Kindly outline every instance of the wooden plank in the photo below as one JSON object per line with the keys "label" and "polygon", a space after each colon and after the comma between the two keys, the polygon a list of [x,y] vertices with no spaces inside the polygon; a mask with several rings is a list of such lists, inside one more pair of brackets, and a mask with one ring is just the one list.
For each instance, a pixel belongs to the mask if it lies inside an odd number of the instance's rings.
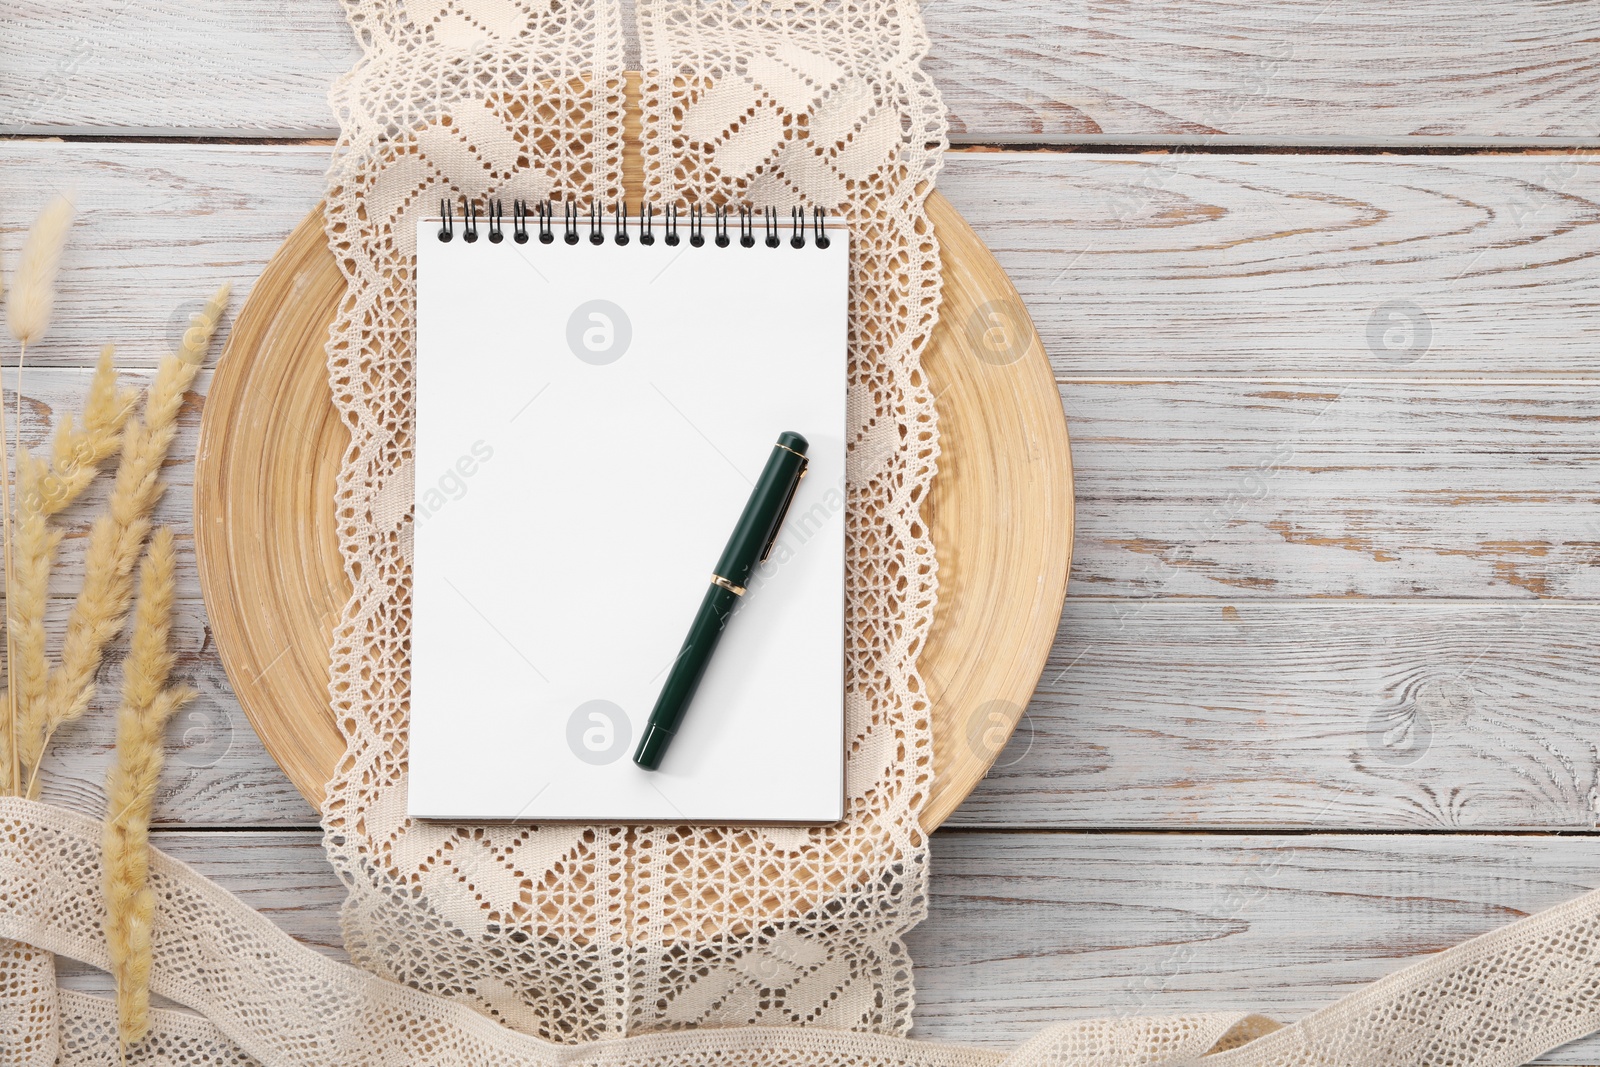
{"label": "wooden plank", "polygon": [[[917,1036],[1011,1046],[1058,1019],[1207,1010],[1256,1010],[1289,1022],[1413,961],[1600,885],[1600,841],[1594,838],[1323,835],[1269,838],[1184,835],[1047,835],[935,834],[929,918],[910,938],[908,948],[917,965]],[[1600,1059],[1600,1040],[1591,1038],[1564,1048],[1542,1062],[1592,1063]]]}
{"label": "wooden plank", "polygon": [[[1311,602],[1108,600],[1069,597],[1061,631],[1037,693],[987,778],[948,822],[951,827],[1204,828],[1294,827],[1309,830],[1595,830],[1600,816],[1600,760],[1592,730],[1593,665],[1600,656],[1600,604],[1334,601]],[[989,707],[970,709],[969,743],[981,749],[998,741],[984,734]]]}
{"label": "wooden plank", "polygon": [[[1413,961],[1600,885],[1600,838],[1576,837],[1310,835],[1298,837],[1132,834],[977,834],[942,831],[934,835],[929,917],[908,940],[917,983],[917,1038],[1005,1048],[1058,1021],[1109,1015],[1258,1010],[1289,1022]],[[168,833],[156,834],[156,844],[236,892],[292,935],[331,957],[341,958],[336,910],[342,893],[313,833]],[[1600,1039],[1589,1037],[1538,1061],[1568,1064],[1600,1062]],[[108,990],[104,975],[63,959],[63,983],[79,989]]]}
{"label": "wooden plank", "polygon": [[326,99],[334,79],[353,65],[361,53],[338,4],[305,0],[244,0],[218,5],[179,0],[140,4],[130,2],[50,4],[47,0],[26,0],[8,10],[4,63],[0,63],[0,132],[86,133],[103,130],[123,135],[218,134],[291,137],[336,135],[336,122]]}
{"label": "wooden plank", "polygon": [[[1584,706],[1596,638],[1593,433],[1596,385],[1588,381],[1244,383],[1203,379],[1184,382],[1070,382],[1063,387],[1074,435],[1079,488],[1076,575],[1064,628],[1024,733],[1039,747],[1020,762],[1009,756],[957,819],[981,825],[1235,825],[1591,827],[1597,763],[1584,726],[1567,709]],[[197,767],[185,756],[164,787],[161,819],[215,825],[306,825],[312,814],[288,789],[243,719],[210,644],[192,568],[182,567],[179,586],[192,620],[179,627],[186,664],[209,699],[196,721],[228,732],[227,760]],[[1372,749],[1371,731],[1405,726],[1415,701],[1450,704],[1462,670],[1474,709],[1472,729],[1449,740],[1441,726],[1427,764]],[[64,749],[54,795],[96,797],[110,731],[108,717]],[[88,372],[53,368],[28,371],[27,437],[42,439],[46,418],[77,402]],[[199,397],[186,409],[167,473],[173,484],[157,518],[186,530]],[[109,486],[105,478],[65,516],[69,537],[62,550],[57,593],[69,592],[81,577],[84,535]],[[1350,597],[1409,597],[1358,604]]]}
{"label": "wooden plank", "polygon": [[1600,524],[1592,510],[1600,495],[1594,474],[1597,391],[1589,381],[1303,381],[1259,383],[1211,379],[1173,382],[1068,382],[1061,387],[1073,445],[1078,500],[1071,594],[1140,597],[1432,597],[1596,599],[1600,594]]}
{"label": "wooden plank", "polygon": [[[45,340],[29,353],[29,366],[91,366],[103,343],[117,343],[121,365],[152,367],[177,343],[191,316],[224,281],[234,285],[233,309],[238,308],[275,249],[320,198],[330,149],[316,146],[240,146],[0,142],[0,184],[8,193],[0,202],[0,266],[10,273],[33,216],[53,194],[74,194],[79,210],[64,256],[54,319]],[[6,367],[15,365],[15,348],[8,337],[0,347]]]}
{"label": "wooden plank", "polygon": [[[1060,375],[1153,377],[1294,375],[1392,377],[1591,375],[1600,334],[1600,160],[1565,155],[1339,158],[1317,156],[1103,155],[952,152],[940,185],[1010,272]],[[53,191],[76,188],[84,213],[66,258],[58,323],[31,361],[81,366],[107,338],[125,343],[130,361],[149,365],[182,327],[188,310],[224,279],[234,282],[241,299],[276,247],[321,196],[327,147],[0,142],[0,263],[12,263],[32,215]]]}
{"label": "wooden plank", "polygon": [[[1370,602],[1122,601],[1070,598],[1061,632],[1037,694],[989,776],[951,819],[949,825],[980,828],[1430,830],[1594,830],[1600,813],[1600,769],[1589,712],[1600,619],[1594,605]],[[312,826],[317,818],[266,753],[237,703],[210,639],[199,601],[183,601],[175,630],[179,675],[202,694],[170,730],[155,817],[164,826]],[[100,811],[113,738],[112,712],[121,675],[113,665],[102,673],[103,690],[89,714],[55,740],[44,776],[45,798],[87,811]],[[968,708],[968,744],[985,751],[991,705]],[[59,604],[51,616],[54,635],[65,615]]]}
{"label": "wooden plank", "polygon": [[1000,153],[952,156],[940,188],[971,222],[1014,280],[1059,373],[1109,376],[1345,374],[1360,377],[1593,373],[1600,293],[1593,264],[1600,253],[1600,168],[1593,157],[1565,155],[1415,157],[1227,156],[1184,153],[1122,156]]}
{"label": "wooden plank", "polygon": [[976,141],[1064,143],[1277,143],[1449,144],[1567,138],[1592,141],[1599,135],[1592,43],[1599,23],[1593,10],[1558,4],[1533,8],[1516,0],[1409,0],[1399,3],[1376,0],[1274,0],[1272,4],[1193,3],[1186,0],[1065,4],[1044,0],[967,0],[924,5],[932,45],[927,68],[951,104],[953,138]]}
{"label": "wooden plank", "polygon": [[[1078,505],[1072,596],[1253,598],[1364,597],[1600,600],[1600,525],[1592,511],[1600,496],[1593,469],[1600,382],[1308,380],[1258,383],[1207,379],[1184,381],[1069,381],[1060,386],[1073,439]],[[82,369],[29,369],[24,440],[42,443],[50,420],[77,407],[88,376]],[[183,415],[167,469],[170,487],[157,521],[188,527],[201,394],[197,391]],[[84,535],[110,489],[104,477],[63,518],[69,537],[61,556],[64,587],[79,576]],[[180,594],[198,595],[192,575],[183,575]]]}
{"label": "wooden plank", "polygon": [[[1596,141],[1593,41],[1600,23],[1587,5],[1451,0],[1358,0],[1331,6],[1321,0],[1281,0],[1267,7],[1161,2],[1064,5],[1047,0],[942,0],[924,6],[931,44],[927,68],[947,98],[955,140],[984,143],[1293,143],[1426,144]],[[359,55],[338,5],[310,0],[239,0],[222,6],[185,2],[50,5],[43,0],[11,5],[0,82],[0,132],[332,136],[336,125],[326,102],[327,88]]]}

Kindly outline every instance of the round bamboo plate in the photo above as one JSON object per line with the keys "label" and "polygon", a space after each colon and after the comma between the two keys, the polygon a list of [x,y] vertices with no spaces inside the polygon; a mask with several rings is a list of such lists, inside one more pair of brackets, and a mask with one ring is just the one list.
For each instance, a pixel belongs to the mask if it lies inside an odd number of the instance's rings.
{"label": "round bamboo plate", "polygon": [[[1073,520],[1072,476],[1066,427],[1054,376],[1018,295],[990,253],[952,206],[935,191],[927,205],[942,250],[942,316],[924,355],[924,369],[937,400],[942,452],[923,515],[935,546],[939,569],[938,607],[918,663],[931,700],[936,779],[920,819],[927,830],[938,826],[984,777],[1029,702],[1058,627],[1070,562]],[[335,539],[334,486],[348,436],[332,405],[323,346],[346,286],[326,245],[320,204],[303,220],[272,258],[237,317],[206,401],[195,471],[194,521],[201,582],[213,636],[238,698],[264,744],[300,792],[318,808],[344,748],[327,691],[331,632],[351,592]],[[642,173],[635,148],[624,162],[629,199],[638,200]]]}

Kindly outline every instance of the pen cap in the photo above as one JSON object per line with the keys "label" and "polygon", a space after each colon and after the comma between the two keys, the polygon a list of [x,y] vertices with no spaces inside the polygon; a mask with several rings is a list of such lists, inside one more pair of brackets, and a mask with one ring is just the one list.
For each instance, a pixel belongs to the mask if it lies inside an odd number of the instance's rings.
{"label": "pen cap", "polygon": [[674,735],[674,731],[665,729],[655,723],[649,723],[633,757],[635,764],[647,770],[657,770]]}
{"label": "pen cap", "polygon": [[718,563],[714,573],[736,585],[743,586],[777,533],[807,462],[805,456],[809,444],[801,434],[790,431],[780,435],[773,449]]}

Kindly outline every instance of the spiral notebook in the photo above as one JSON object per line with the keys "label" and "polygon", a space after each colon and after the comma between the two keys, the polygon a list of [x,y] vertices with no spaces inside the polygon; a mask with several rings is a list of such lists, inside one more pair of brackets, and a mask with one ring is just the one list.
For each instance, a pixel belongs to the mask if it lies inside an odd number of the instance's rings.
{"label": "spiral notebook", "polygon": [[[419,818],[682,822],[830,823],[842,817],[844,786],[844,594],[848,235],[819,217],[740,213],[677,217],[649,208],[629,214],[499,213],[421,220],[417,240],[416,439],[408,811]],[[653,772],[634,766],[631,755],[707,585],[710,573],[780,432],[787,429],[810,440],[810,465],[768,560],[753,577],[662,765]]]}

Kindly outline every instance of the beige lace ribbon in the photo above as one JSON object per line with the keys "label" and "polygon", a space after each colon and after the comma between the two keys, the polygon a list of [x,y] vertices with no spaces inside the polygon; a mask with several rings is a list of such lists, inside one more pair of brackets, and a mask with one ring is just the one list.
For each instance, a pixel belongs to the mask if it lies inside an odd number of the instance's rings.
{"label": "beige lace ribbon", "polygon": [[[925,914],[926,843],[917,819],[932,773],[927,701],[915,664],[934,607],[936,565],[918,510],[936,468],[937,426],[919,355],[937,317],[938,251],[923,206],[945,141],[944,108],[919,66],[927,44],[914,0],[647,1],[641,5],[647,198],[658,204],[720,203],[820,207],[853,232],[848,473],[847,819],[827,829],[418,824],[405,817],[408,682],[410,489],[418,475],[411,460],[414,227],[445,198],[614,201],[621,195],[623,75],[617,0],[346,0],[364,56],[332,93],[343,131],[327,181],[326,233],[349,287],[328,344],[333,398],[352,436],[337,486],[340,544],[355,592],[333,639],[331,698],[348,746],[323,808],[327,853],[349,890],[343,913],[346,947],[363,968],[461,1001],[513,1029],[563,1042],[693,1025],[798,1024],[897,1033],[909,1028],[913,998],[903,934]],[[688,315],[715,315],[711,295]],[[776,325],[786,298],[773,293]]]}
{"label": "beige lace ribbon", "polygon": [[[562,1046],[499,1026],[464,1004],[394,983],[328,959],[301,945],[226,891],[158,851],[150,868],[158,909],[153,934],[152,990],[201,1015],[156,1011],[153,1036],[133,1048],[129,1063],[178,1067],[259,1064],[269,1067],[703,1067],[1127,1067],[1184,1067],[1203,1059],[1207,1067],[1391,1067],[1408,1063],[1446,1067],[1512,1067],[1600,1027],[1600,890],[1422,960],[1288,1027],[1245,1013],[1089,1020],[1051,1027],[1009,1054],[823,1028],[710,1028]],[[0,965],[6,983],[0,1007],[0,1063],[32,1066],[58,1062],[65,1067],[116,1063],[114,1005],[108,1000],[55,989],[47,951],[105,968],[99,822],[63,809],[14,797],[0,800],[0,937],[23,943],[0,958],[27,955],[25,963]]]}

